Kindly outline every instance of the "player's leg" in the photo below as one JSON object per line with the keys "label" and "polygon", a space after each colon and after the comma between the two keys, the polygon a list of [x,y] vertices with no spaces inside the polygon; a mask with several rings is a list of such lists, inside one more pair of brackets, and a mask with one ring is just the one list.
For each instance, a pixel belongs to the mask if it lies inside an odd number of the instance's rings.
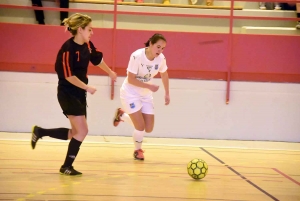
{"label": "player's leg", "polygon": [[[153,99],[152,95],[148,95],[150,96],[144,97],[140,100],[142,105],[141,110],[138,111],[138,113],[134,113],[129,115],[132,120],[132,121],[135,126],[136,130],[141,131],[143,132],[136,132],[134,133],[134,137],[136,149],[134,153],[135,158],[137,159],[144,160],[144,157],[142,147],[143,140],[144,136],[144,132],[151,133],[154,127],[154,108]],[[138,124],[143,126],[141,127],[137,127],[136,119],[137,120],[139,120]]]}
{"label": "player's leg", "polygon": [[48,136],[54,138],[64,140],[68,140],[68,136],[70,135],[70,129],[66,128],[60,128],[46,129],[39,127],[35,125],[34,127],[33,125],[32,132],[31,143],[32,149],[35,149],[36,145],[36,144],[40,138],[45,137],[43,136]]}
{"label": "player's leg", "polygon": [[[296,3],[296,6],[297,18],[300,18],[300,3]],[[296,28],[299,29],[300,29],[300,20],[298,21],[297,22]]]}
{"label": "player's leg", "polygon": [[[58,139],[67,140],[72,138],[76,133],[76,127],[71,123],[72,128],[71,130],[67,128],[60,128],[46,129],[36,126],[33,127],[32,132],[31,143],[32,149],[35,149],[37,143],[39,139],[45,136],[47,136]],[[67,114],[87,115],[86,114],[86,102],[84,94],[82,94],[81,102],[80,99],[74,100],[73,99],[69,94],[62,90],[58,90],[58,94],[57,95],[58,101],[63,111],[63,113],[67,118]]]}
{"label": "player's leg", "polygon": [[116,128],[118,126],[120,122],[124,122],[128,123],[134,127],[133,123],[130,117],[123,109],[119,108],[118,108],[115,113],[114,120],[113,119],[113,124]]}
{"label": "player's leg", "polygon": [[147,133],[151,133],[154,127],[154,104],[152,95],[150,95],[145,97],[144,97],[141,99],[142,103],[142,108],[141,110],[145,124],[145,132]]}
{"label": "player's leg", "polygon": [[148,114],[142,113],[145,124],[145,132],[147,133],[151,133],[153,131],[154,125],[154,114]]}
{"label": "player's leg", "polygon": [[145,124],[141,110],[136,111],[136,112],[129,114],[130,118],[131,119],[135,129],[134,128],[133,135],[133,140],[135,149],[133,154],[135,159],[140,160],[144,160],[144,157],[142,148],[142,144],[144,136]]}
{"label": "player's leg", "polygon": [[[34,10],[35,15],[36,19],[37,20],[39,24],[45,24],[44,19],[44,14],[43,10]],[[43,7],[42,4],[41,0],[32,0],[32,6]]]}
{"label": "player's leg", "polygon": [[[60,0],[60,8],[69,8],[69,0]],[[63,25],[63,23],[62,23],[65,18],[68,18],[68,12],[66,11],[61,11],[60,14],[61,25]]]}
{"label": "player's leg", "polygon": [[80,147],[88,132],[88,128],[86,120],[86,117],[83,115],[80,116],[68,115],[71,125],[75,127],[75,129],[71,131],[73,132],[73,136],[69,144],[68,149],[65,160],[63,165],[61,166],[60,171],[62,174],[71,175],[81,175],[82,173],[75,170],[72,165],[80,149]]}

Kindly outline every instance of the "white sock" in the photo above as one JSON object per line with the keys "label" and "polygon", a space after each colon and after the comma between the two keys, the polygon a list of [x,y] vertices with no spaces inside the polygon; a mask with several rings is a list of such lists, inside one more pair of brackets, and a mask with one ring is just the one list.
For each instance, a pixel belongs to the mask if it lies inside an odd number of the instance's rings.
{"label": "white sock", "polygon": [[133,133],[133,139],[135,147],[135,150],[141,149],[143,139],[144,135],[144,131],[140,131],[135,129]]}
{"label": "white sock", "polygon": [[123,113],[123,116],[122,114],[121,118],[123,121],[128,123],[134,127],[134,125],[130,117],[127,113]]}

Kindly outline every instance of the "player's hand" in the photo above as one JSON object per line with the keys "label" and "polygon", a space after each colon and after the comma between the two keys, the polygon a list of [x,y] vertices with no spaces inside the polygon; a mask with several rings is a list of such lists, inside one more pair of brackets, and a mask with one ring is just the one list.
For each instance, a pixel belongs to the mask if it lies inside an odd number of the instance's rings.
{"label": "player's hand", "polygon": [[165,105],[169,105],[170,101],[170,96],[171,95],[167,94],[165,96]]}
{"label": "player's hand", "polygon": [[113,71],[112,70],[109,74],[110,78],[115,82],[116,82],[117,76],[117,74]]}
{"label": "player's hand", "polygon": [[90,93],[90,94],[94,94],[97,90],[94,86],[87,86],[87,87],[86,91]]}
{"label": "player's hand", "polygon": [[156,92],[159,88],[159,86],[158,85],[150,84],[148,88],[150,90],[153,92]]}

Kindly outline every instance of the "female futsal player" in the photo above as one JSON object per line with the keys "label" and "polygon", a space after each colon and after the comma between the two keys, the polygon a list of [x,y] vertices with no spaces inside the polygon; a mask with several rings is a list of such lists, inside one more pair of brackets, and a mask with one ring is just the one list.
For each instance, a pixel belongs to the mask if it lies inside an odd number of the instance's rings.
{"label": "female futsal player", "polygon": [[154,34],[145,44],[146,48],[139,49],[131,54],[127,70],[127,76],[122,85],[120,92],[120,97],[123,108],[117,109],[114,120],[114,126],[118,125],[120,121],[126,121],[134,126],[133,138],[135,147],[134,154],[134,158],[138,160],[144,160],[143,150],[141,149],[144,133],[148,133],[152,132],[154,125],[154,112],[153,97],[152,93],[157,91],[159,87],[151,82],[153,77],[159,72],[161,76],[165,91],[165,105],[170,104],[169,87],[169,81],[165,56],[162,53],[166,45],[166,40],[162,34]]}
{"label": "female futsal player", "polygon": [[60,167],[60,173],[67,175],[81,175],[82,173],[74,169],[72,165],[79,151],[82,142],[85,138],[88,132],[88,127],[86,119],[86,92],[93,94],[96,92],[96,88],[92,86],[88,85],[87,71],[89,62],[105,71],[115,82],[116,78],[116,73],[109,68],[103,60],[103,54],[96,49],[90,39],[93,33],[92,28],[92,20],[89,16],[77,13],[62,21],[68,30],[73,36],[64,43],[58,53],[56,60],[55,67],[58,77],[57,97],[63,112],[69,120],[71,125],[71,129],[65,128],[46,129],[36,126],[33,127],[31,143],[32,148],[34,149],[38,140],[44,136],[49,136],[55,138],[64,140],[71,139],[68,148],[64,164]]}

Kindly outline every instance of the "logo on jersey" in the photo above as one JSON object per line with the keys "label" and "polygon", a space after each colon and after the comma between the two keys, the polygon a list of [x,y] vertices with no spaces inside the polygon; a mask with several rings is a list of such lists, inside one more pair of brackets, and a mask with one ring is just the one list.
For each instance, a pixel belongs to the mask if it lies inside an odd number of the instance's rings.
{"label": "logo on jersey", "polygon": [[147,68],[149,72],[150,72],[153,66],[147,65]]}
{"label": "logo on jersey", "polygon": [[158,64],[155,65],[155,70],[158,70]]}
{"label": "logo on jersey", "polygon": [[134,103],[130,103],[130,107],[131,109],[135,108],[135,104]]}

